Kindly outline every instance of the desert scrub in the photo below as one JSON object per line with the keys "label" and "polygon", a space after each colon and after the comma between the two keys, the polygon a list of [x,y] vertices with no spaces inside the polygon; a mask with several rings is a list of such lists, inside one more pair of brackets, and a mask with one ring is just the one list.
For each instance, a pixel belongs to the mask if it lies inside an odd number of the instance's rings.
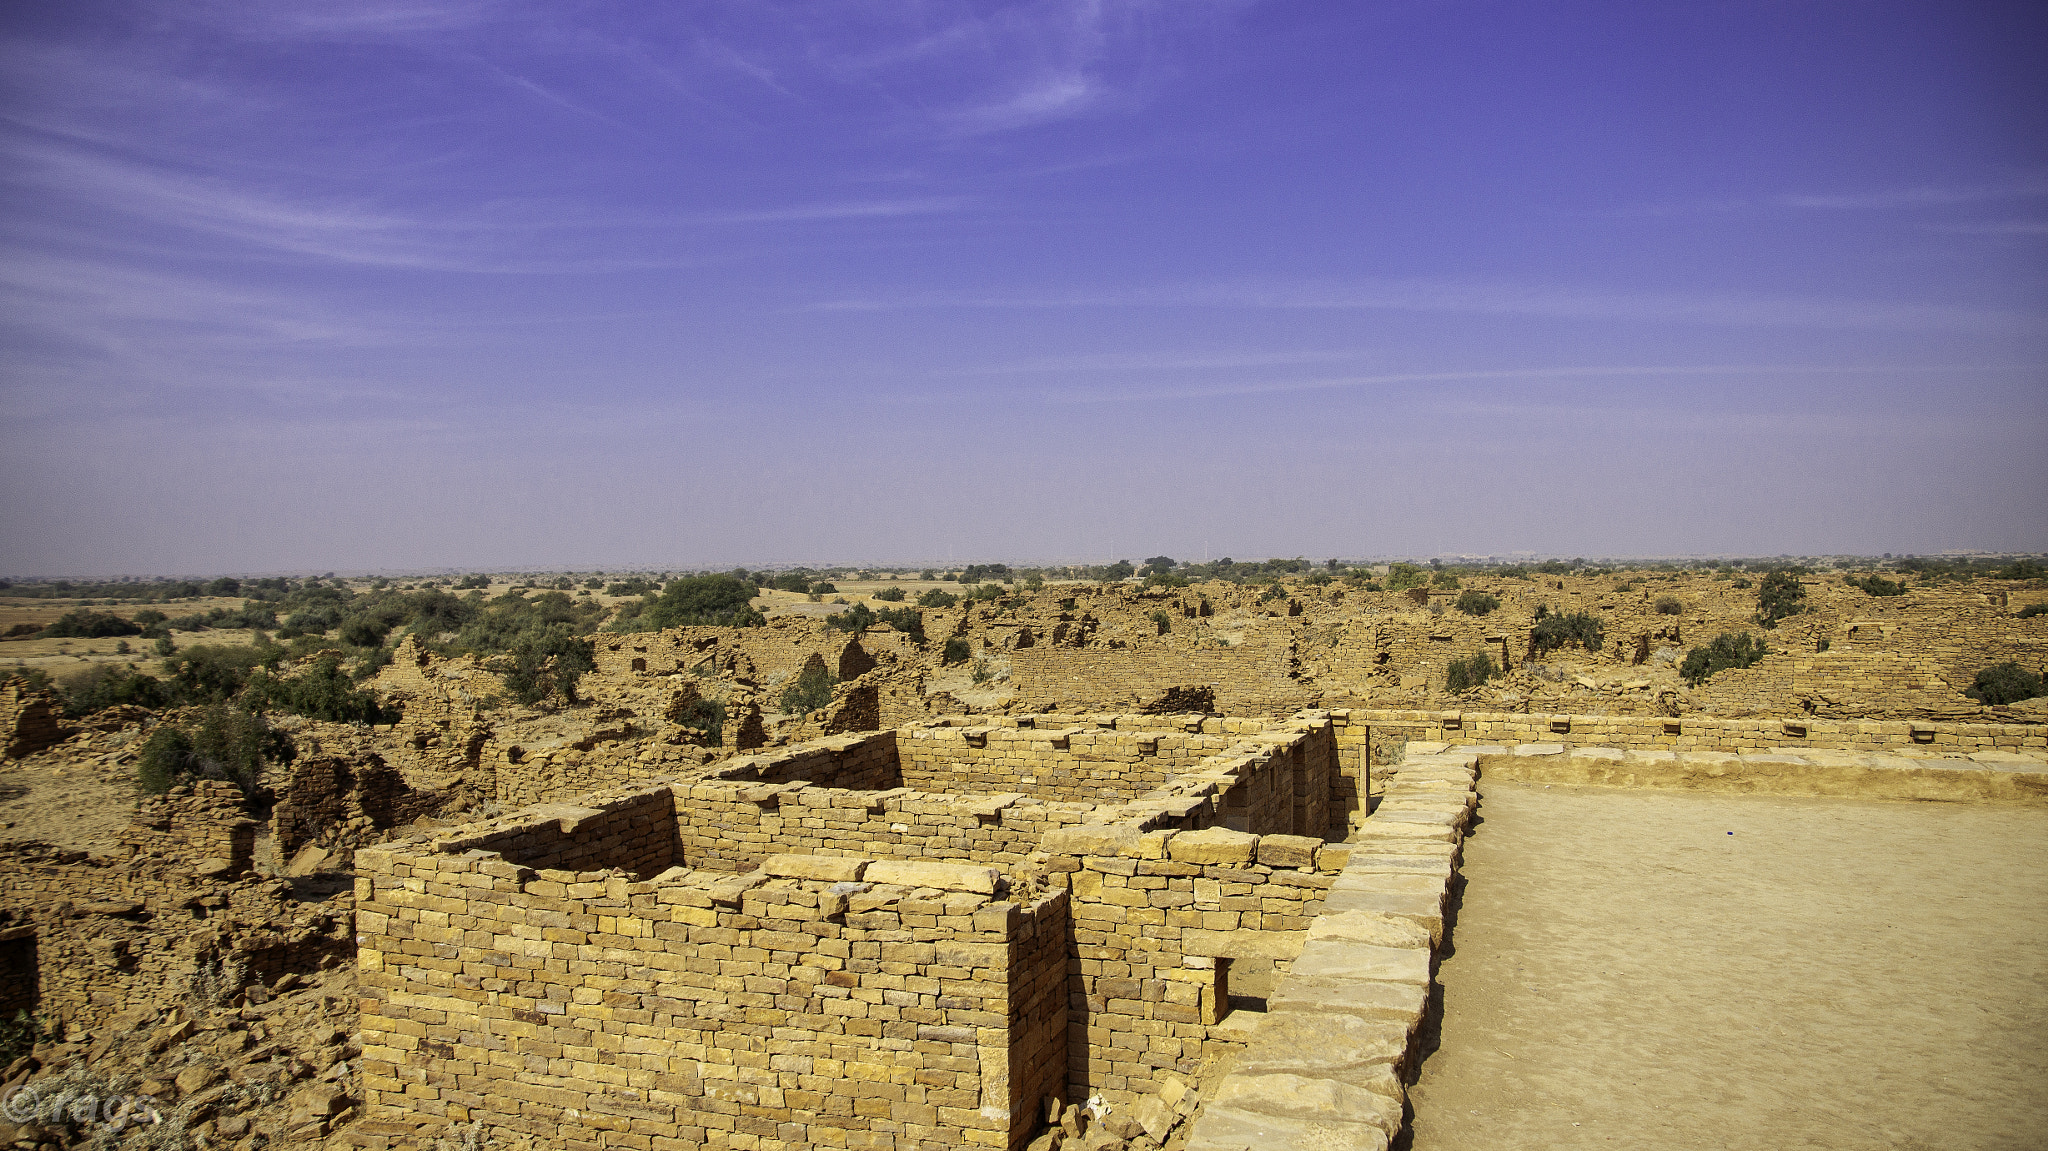
{"label": "desert scrub", "polygon": [[836,680],[824,666],[821,660],[807,665],[796,680],[782,690],[778,702],[782,714],[804,714],[824,708],[831,702],[832,690]]}
{"label": "desert scrub", "polygon": [[1459,612],[1474,616],[1484,616],[1499,608],[1502,602],[1494,595],[1474,590],[1466,590],[1461,592],[1453,606]]}
{"label": "desert scrub", "polygon": [[2007,661],[1984,668],[1978,672],[1971,687],[1963,692],[1965,696],[1988,706],[1999,706],[2043,695],[2043,680],[2041,675],[2024,669],[2014,662]]}
{"label": "desert scrub", "polygon": [[1708,646],[1690,649],[1680,667],[1680,674],[1689,685],[1697,686],[1719,671],[1731,668],[1746,668],[1752,666],[1769,653],[1762,640],[1745,631],[1718,635]]}
{"label": "desert scrub", "polygon": [[1538,606],[1530,637],[1530,649],[1533,657],[1576,643],[1589,651],[1600,651],[1604,636],[1603,627],[1597,618],[1587,613],[1554,614],[1547,606]]}
{"label": "desert scrub", "polygon": [[1776,570],[1767,574],[1758,590],[1758,609],[1755,619],[1764,628],[1774,628],[1780,620],[1804,612],[1805,592],[1796,575],[1788,570]]}
{"label": "desert scrub", "polygon": [[947,640],[943,646],[942,653],[942,665],[953,665],[966,662],[971,654],[971,646],[965,638],[954,637]]}
{"label": "desert scrub", "polygon": [[1675,597],[1667,595],[1658,597],[1654,604],[1654,609],[1658,614],[1671,615],[1682,614],[1682,603]]}
{"label": "desert scrub", "polygon": [[1446,690],[1452,693],[1460,692],[1481,685],[1499,673],[1487,652],[1481,652],[1466,659],[1454,660],[1449,663],[1447,671]]}

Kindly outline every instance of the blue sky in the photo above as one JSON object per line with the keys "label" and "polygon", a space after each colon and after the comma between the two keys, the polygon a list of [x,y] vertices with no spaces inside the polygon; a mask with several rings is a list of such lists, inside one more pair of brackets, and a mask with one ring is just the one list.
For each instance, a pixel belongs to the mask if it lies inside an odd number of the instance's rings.
{"label": "blue sky", "polygon": [[1670,554],[2048,549],[2048,10],[2037,3],[944,3],[83,3],[0,6],[0,482],[0,572],[16,575],[937,560],[1095,561],[1149,555]]}

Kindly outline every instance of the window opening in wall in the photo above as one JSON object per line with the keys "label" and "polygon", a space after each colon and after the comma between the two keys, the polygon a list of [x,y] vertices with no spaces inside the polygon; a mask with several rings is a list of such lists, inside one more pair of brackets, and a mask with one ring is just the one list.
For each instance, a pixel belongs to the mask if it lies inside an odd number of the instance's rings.
{"label": "window opening in wall", "polygon": [[38,1006],[38,980],[37,943],[33,927],[23,926],[0,931],[0,1018],[12,1019],[16,1012],[25,1011],[33,1014]]}

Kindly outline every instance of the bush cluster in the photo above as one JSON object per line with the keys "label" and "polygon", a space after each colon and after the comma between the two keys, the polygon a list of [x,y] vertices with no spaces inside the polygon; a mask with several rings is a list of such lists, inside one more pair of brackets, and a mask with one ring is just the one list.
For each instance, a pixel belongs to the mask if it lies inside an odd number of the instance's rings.
{"label": "bush cluster", "polygon": [[1784,568],[1767,573],[1758,590],[1758,611],[1755,619],[1764,628],[1774,628],[1780,620],[1805,611],[1805,592],[1795,573]]}
{"label": "bush cluster", "polygon": [[1971,687],[1963,692],[1964,696],[1989,706],[1998,706],[2044,695],[2043,676],[2023,669],[2016,663],[2007,661],[1984,668],[1978,672]]}
{"label": "bush cluster", "polygon": [[1459,612],[1475,616],[1487,615],[1501,606],[1501,601],[1494,595],[1474,590],[1464,590],[1458,597],[1453,606]]}
{"label": "bush cluster", "polygon": [[41,638],[101,638],[136,635],[143,633],[143,627],[127,619],[109,612],[102,612],[79,608],[66,613],[39,633]]}
{"label": "bush cluster", "polygon": [[1887,597],[1903,595],[1907,589],[1906,584],[1903,580],[1891,581],[1875,575],[1865,578],[1847,577],[1845,582],[1864,591],[1871,596]]}
{"label": "bush cluster", "polygon": [[1559,649],[1573,643],[1581,644],[1588,651],[1600,651],[1604,636],[1603,626],[1597,618],[1587,613],[1554,614],[1547,606],[1538,606],[1530,638],[1530,653],[1539,656],[1549,651]]}
{"label": "bush cluster", "polygon": [[942,650],[942,665],[953,665],[965,662],[971,656],[971,646],[968,640],[958,637],[947,639]]}
{"label": "bush cluster", "polygon": [[2017,614],[2017,618],[2028,619],[2044,614],[2048,614],[2048,603],[2035,603],[2021,609]]}
{"label": "bush cluster", "polygon": [[783,689],[779,698],[779,707],[783,714],[807,714],[825,707],[831,702],[832,690],[836,680],[821,663],[809,664],[796,679]]}
{"label": "bush cluster", "polygon": [[844,612],[828,616],[825,621],[826,628],[859,633],[876,624],[885,624],[909,636],[920,645],[926,642],[921,611],[909,608],[873,610],[864,603],[857,603]]}
{"label": "bush cluster", "polygon": [[941,589],[933,588],[922,593],[917,601],[918,606],[925,608],[940,609],[953,607],[958,601],[956,596]]}
{"label": "bush cluster", "polygon": [[1689,685],[1697,686],[1719,671],[1731,668],[1746,668],[1752,666],[1768,654],[1768,649],[1761,639],[1746,631],[1737,633],[1721,633],[1706,647],[1695,647],[1688,652],[1680,667],[1680,673]]}
{"label": "bush cluster", "polygon": [[1654,609],[1658,614],[1671,615],[1680,615],[1683,609],[1680,601],[1675,597],[1667,595],[1658,597],[1654,603]]}
{"label": "bush cluster", "polygon": [[872,598],[878,601],[889,602],[901,602],[907,597],[904,589],[900,587],[888,587],[874,593]]}
{"label": "bush cluster", "polygon": [[1451,661],[1448,667],[1446,690],[1453,693],[1460,692],[1481,685],[1499,673],[1488,653],[1483,651],[1468,658]]}
{"label": "bush cluster", "polygon": [[240,708],[218,705],[201,712],[196,728],[190,732],[169,723],[159,725],[143,743],[138,759],[138,785],[145,794],[161,794],[180,783],[202,778],[234,782],[248,797],[256,797],[261,769],[265,761],[289,762],[294,750],[287,736],[270,728],[262,716]]}

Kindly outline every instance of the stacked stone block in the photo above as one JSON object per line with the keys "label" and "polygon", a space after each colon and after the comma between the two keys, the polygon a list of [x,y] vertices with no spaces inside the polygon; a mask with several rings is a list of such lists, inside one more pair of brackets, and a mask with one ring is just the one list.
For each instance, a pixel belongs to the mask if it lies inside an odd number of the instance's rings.
{"label": "stacked stone block", "polygon": [[[1063,1064],[1064,892],[1022,904],[1003,899],[1004,879],[994,867],[811,856],[775,857],[745,876],[671,868],[641,880],[620,867],[581,871],[535,867],[456,841],[375,849],[358,854],[365,1097],[371,1112],[482,1120],[561,1148],[1019,1147],[1030,1135],[1053,1069]],[[638,850],[614,827],[564,818],[562,834],[607,842],[623,858]],[[560,850],[557,857],[601,857],[602,851]]]}

